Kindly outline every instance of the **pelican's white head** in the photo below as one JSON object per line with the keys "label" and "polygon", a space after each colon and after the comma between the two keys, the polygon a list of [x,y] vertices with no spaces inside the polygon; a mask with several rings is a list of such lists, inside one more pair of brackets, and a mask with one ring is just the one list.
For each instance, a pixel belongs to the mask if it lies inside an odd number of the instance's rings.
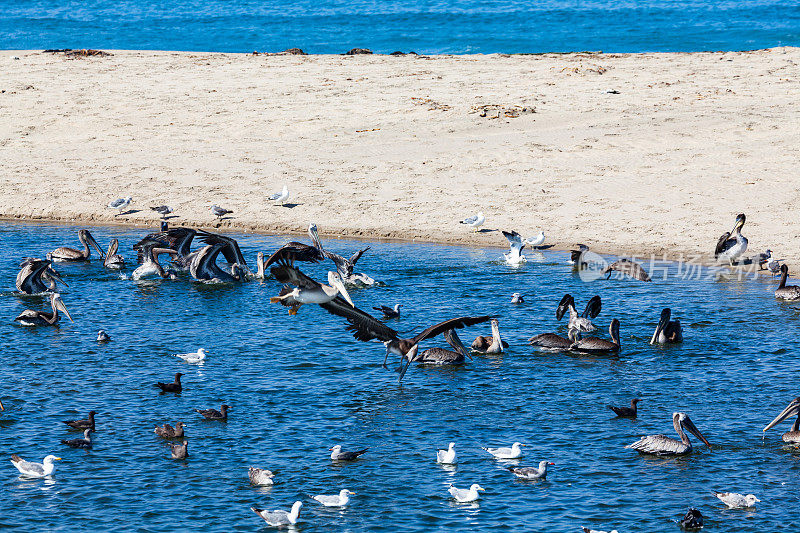
{"label": "pelican's white head", "polygon": [[349,295],[346,288],[339,275],[335,272],[329,271],[328,274],[328,281],[331,286],[337,289],[344,299],[353,307],[355,306]]}

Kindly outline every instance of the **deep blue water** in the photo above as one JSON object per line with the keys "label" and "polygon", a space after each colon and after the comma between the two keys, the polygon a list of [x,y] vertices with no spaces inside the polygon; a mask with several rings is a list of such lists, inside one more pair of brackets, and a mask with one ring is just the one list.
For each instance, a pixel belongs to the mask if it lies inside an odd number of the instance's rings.
{"label": "deep blue water", "polygon": [[[401,386],[394,371],[382,369],[383,345],[354,341],[344,329],[344,322],[315,306],[304,306],[295,318],[267,299],[279,290],[276,281],[210,286],[184,280],[135,282],[103,269],[101,262],[57,265],[69,286],[61,294],[75,321],[57,327],[24,328],[12,322],[20,311],[45,305],[41,297],[14,294],[18,260],[77,242],[76,227],[8,224],[0,225],[0,340],[0,397],[6,408],[0,417],[0,527],[22,531],[129,530],[268,531],[249,506],[288,509],[297,498],[305,502],[298,531],[529,531],[574,532],[582,525],[628,532],[678,531],[674,521],[691,504],[705,513],[708,531],[797,531],[800,526],[800,455],[779,440],[789,421],[761,438],[761,429],[798,393],[796,336],[800,309],[774,300],[772,280],[680,279],[671,265],[668,277],[651,283],[617,280],[584,283],[571,270],[565,253],[545,251],[517,270],[498,263],[499,249],[373,242],[357,266],[386,285],[350,291],[357,306],[404,303],[404,315],[394,327],[407,332],[453,316],[494,313],[511,348],[501,356],[477,356],[461,369],[411,367]],[[580,307],[595,293],[603,298],[603,311],[595,321],[604,330],[613,317],[620,319],[623,349],[619,358],[540,353],[525,345],[532,334],[564,330],[554,317],[554,307],[566,291],[574,295]],[[672,433],[671,413],[685,410],[714,446],[677,459],[645,458],[623,447],[645,434]],[[556,463],[545,482],[519,482],[479,447],[513,443],[528,443],[521,466],[545,459]],[[69,449],[58,441],[72,435],[60,421],[84,416],[89,409],[98,411],[95,448],[89,452]],[[37,461],[50,452],[62,456],[53,480],[22,481],[6,459],[12,452]],[[684,325],[685,343],[664,348],[647,344],[659,312],[666,305]],[[176,462],[152,429],[155,425],[186,421],[190,458]],[[126,257],[134,260],[130,247],[145,231],[102,226],[91,230],[103,246],[116,236]],[[755,511],[725,510],[710,491],[752,492],[762,500]],[[279,236],[237,235],[245,256],[254,263],[257,250],[272,251],[288,239]],[[357,492],[346,511],[322,509],[307,496],[345,488]],[[462,487],[478,481],[486,490],[478,506],[458,505],[447,498],[449,482]],[[334,443],[371,449],[358,463],[333,467],[326,452]],[[250,487],[246,470],[252,464],[277,471],[276,485],[269,490]],[[193,410],[226,402],[235,408],[227,424],[203,421]],[[605,404],[625,405],[633,395],[643,398],[638,421],[615,419]],[[455,440],[460,462],[454,470],[435,464],[436,450]],[[160,394],[151,384],[171,379],[176,371],[185,373],[183,394]],[[202,347],[210,352],[203,366],[189,365],[171,355]],[[328,248],[346,255],[365,243],[326,239]],[[459,332],[466,344],[489,327],[474,327]],[[113,342],[99,346],[94,340],[99,328],[108,330]],[[512,292],[523,291],[528,301],[519,307],[508,303]],[[308,274],[321,278],[328,265],[307,266]]]}
{"label": "deep blue water", "polygon": [[767,0],[739,1],[690,0],[686,1],[652,0],[546,0],[531,2],[456,0],[393,0],[302,0],[291,2],[249,0],[107,1],[60,0],[0,0],[0,48],[11,49],[80,48],[184,50],[233,52],[278,51],[297,46],[309,53],[342,53],[354,47],[365,47],[384,54],[397,50],[424,53],[526,53],[592,50],[615,52],[741,50],[800,44],[800,4],[795,1]]}

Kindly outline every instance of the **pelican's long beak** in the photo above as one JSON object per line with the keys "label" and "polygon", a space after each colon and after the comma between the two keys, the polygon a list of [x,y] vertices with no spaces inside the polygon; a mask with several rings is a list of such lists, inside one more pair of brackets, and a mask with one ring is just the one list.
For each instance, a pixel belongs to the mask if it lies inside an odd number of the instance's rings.
{"label": "pelican's long beak", "polygon": [[66,315],[70,320],[70,321],[74,322],[70,314],[62,300],[59,298],[57,299],[56,300],[56,307]]}
{"label": "pelican's long beak", "polygon": [[105,259],[106,255],[97,242],[91,234],[92,233],[88,233],[87,238],[90,243],[95,249],[98,253],[100,255],[101,259]]}
{"label": "pelican's long beak", "polygon": [[687,430],[688,430],[704,443],[711,450],[711,445],[705,437],[701,433],[688,416],[687,415],[683,422],[683,423]]}
{"label": "pelican's long beak", "polygon": [[344,284],[341,280],[337,274],[334,278],[332,275],[330,280],[333,285],[339,292],[346,301],[353,307],[355,306]]}
{"label": "pelican's long beak", "polygon": [[56,271],[50,268],[47,269],[47,274],[55,279],[59,282],[63,284],[64,286],[69,287],[69,286],[61,277]]}
{"label": "pelican's long beak", "polygon": [[405,357],[408,359],[407,363],[401,372],[399,379],[401,382],[404,377],[413,360],[417,356],[418,350],[418,345],[414,345],[407,353]]}
{"label": "pelican's long beak", "polygon": [[445,332],[445,338],[448,343],[456,350],[464,356],[472,359],[471,353],[467,350],[454,330],[451,329]]}
{"label": "pelican's long beak", "polygon": [[790,416],[795,416],[800,414],[800,397],[790,402],[790,403],[780,414],[765,427],[762,431],[765,432],[773,427],[782,421]]}
{"label": "pelican's long beak", "polygon": [[318,230],[316,224],[312,223],[309,227],[309,235],[315,247],[319,249],[320,251],[324,253],[324,250],[318,236]]}
{"label": "pelican's long beak", "polygon": [[650,345],[655,344],[660,334],[664,329],[669,321],[671,315],[671,311],[669,308],[665,308],[662,312],[659,322],[653,335],[650,341]]}

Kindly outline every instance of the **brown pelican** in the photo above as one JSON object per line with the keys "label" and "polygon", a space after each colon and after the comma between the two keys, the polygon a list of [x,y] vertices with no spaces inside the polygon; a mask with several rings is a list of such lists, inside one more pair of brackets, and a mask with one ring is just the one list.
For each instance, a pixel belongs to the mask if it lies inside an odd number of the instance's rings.
{"label": "brown pelican", "polygon": [[595,330],[596,328],[592,323],[590,319],[598,316],[601,310],[601,298],[597,295],[591,298],[587,304],[582,314],[578,315],[573,298],[570,294],[566,294],[560,302],[556,312],[556,316],[557,320],[561,320],[567,310],[569,310],[570,316],[568,327],[570,329],[575,329],[581,332],[590,332]]}
{"label": "brown pelican", "polygon": [[257,271],[254,277],[260,280],[265,280],[265,260],[263,252],[259,251],[257,254]]}
{"label": "brown pelican", "polygon": [[89,260],[91,251],[89,245],[91,245],[97,251],[101,258],[105,257],[102,249],[88,230],[82,228],[78,234],[80,242],[83,244],[84,248],[82,251],[67,247],[60,247],[47,254],[47,259],[53,261],[59,262],[76,261],[85,261]]}
{"label": "brown pelican", "polygon": [[402,380],[412,362],[419,363],[425,365],[459,365],[464,363],[466,357],[472,358],[454,330],[450,329],[443,333],[447,342],[454,350],[450,350],[436,347],[425,350],[422,353],[418,352],[418,345],[414,345],[404,357],[408,360],[406,366],[401,369],[400,380]]}
{"label": "brown pelican", "polygon": [[56,325],[60,319],[59,310],[63,312],[70,320],[74,322],[58,293],[53,293],[50,298],[52,309],[51,313],[42,311],[26,310],[19,315],[14,320],[25,326]]}
{"label": "brown pelican", "polygon": [[616,319],[613,319],[609,327],[609,333],[612,340],[610,341],[596,337],[591,336],[577,340],[570,348],[570,350],[585,353],[615,353],[619,351],[621,347],[619,333],[620,322]]}
{"label": "brown pelican", "polygon": [[778,416],[763,429],[763,432],[765,432],[792,415],[797,417],[790,430],[782,435],[782,440],[787,443],[790,444],[800,445],[800,397],[797,397],[789,403],[789,404]]}
{"label": "brown pelican", "polygon": [[498,319],[491,319],[490,323],[492,331],[492,336],[479,336],[472,342],[471,349],[476,352],[490,354],[495,354],[502,353],[504,348],[508,347],[508,344],[502,340],[499,332]]}
{"label": "brown pelican", "polygon": [[68,286],[51,266],[51,261],[34,258],[28,258],[20,265],[21,269],[16,278],[16,288],[21,292],[28,294],[36,294],[44,292],[48,290],[53,291],[57,290],[57,281]]}
{"label": "brown pelican", "polygon": [[400,309],[402,304],[397,303],[394,307],[390,307],[383,305],[377,307],[373,307],[374,310],[381,311],[384,319],[392,319],[400,317]]}
{"label": "brown pelican", "polygon": [[158,260],[160,254],[165,254],[176,255],[177,251],[167,248],[162,248],[163,244],[161,241],[150,239],[146,238],[135,245],[140,252],[143,258],[142,264],[134,270],[130,277],[134,280],[139,280],[148,277],[157,276],[164,279],[174,277],[171,271],[166,271],[160,264]]}
{"label": "brown pelican", "polygon": [[617,271],[634,279],[647,282],[653,281],[644,269],[639,263],[633,262],[627,259],[620,259],[603,269],[602,274],[607,274],[609,279],[612,271]]}
{"label": "brown pelican", "polygon": [[281,265],[271,268],[271,273],[281,283],[294,285],[295,289],[289,290],[284,287],[279,296],[270,298],[270,303],[280,303],[290,308],[289,315],[295,315],[302,304],[318,304],[330,312],[334,312],[328,307],[338,299],[346,302],[353,308],[355,307],[347,291],[338,274],[328,271],[328,281],[331,285],[324,285],[312,279],[293,266]]}
{"label": "brown pelican", "polygon": [[579,332],[575,329],[569,329],[567,338],[562,337],[554,333],[545,333],[537,335],[529,339],[529,345],[538,347],[542,349],[542,351],[554,351],[552,352],[568,351],[574,343],[578,341],[581,337]]}
{"label": "brown pelican", "polygon": [[700,530],[703,526],[703,517],[700,511],[694,508],[690,508],[687,512],[678,522],[680,526],[684,530]]}
{"label": "brown pelican", "polygon": [[710,449],[711,445],[701,433],[686,414],[682,412],[675,412],[673,415],[673,425],[681,440],[679,440],[662,435],[656,435],[644,436],[638,441],[626,446],[628,448],[633,449],[643,454],[662,455],[678,455],[687,454],[692,451],[692,445],[688,437],[684,431],[684,427],[698,438]]}
{"label": "brown pelican", "polygon": [[[201,281],[214,281],[221,282],[242,281],[246,278],[247,272],[246,262],[235,240],[224,236],[201,232],[202,240],[208,244],[193,255],[189,267],[189,272],[194,279]],[[223,270],[217,265],[216,260],[220,252],[231,265],[230,273]]]}
{"label": "brown pelican", "polygon": [[104,260],[104,267],[114,269],[120,269],[124,268],[125,262],[122,256],[117,254],[118,246],[118,240],[115,238],[111,240],[107,253]]}
{"label": "brown pelican", "polygon": [[[191,247],[192,241],[198,232],[192,228],[179,228],[165,229],[157,233],[153,233],[146,236],[142,241],[152,240],[161,241],[160,247],[174,249],[177,253],[176,266],[182,269],[187,269],[190,261]],[[141,246],[138,244],[133,247],[139,251],[138,262],[141,263],[144,261],[144,256],[141,251]]]}
{"label": "brown pelican", "polygon": [[612,410],[618,417],[627,418],[637,418],[638,412],[637,404],[642,400],[635,398],[631,400],[630,407],[617,407],[609,405],[608,408]]}
{"label": "brown pelican", "polygon": [[775,292],[775,298],[789,301],[800,300],[800,286],[788,286],[786,285],[788,274],[788,266],[785,264],[780,266],[781,277],[779,286]]}
{"label": "brown pelican", "polygon": [[316,263],[325,259],[323,252],[318,246],[318,239],[316,235],[316,226],[310,223],[308,232],[315,245],[310,245],[294,241],[287,243],[271,255],[266,262],[265,267],[269,267],[275,263],[293,266],[295,261],[300,261]]}
{"label": "brown pelican", "polygon": [[662,310],[659,322],[650,341],[650,345],[657,343],[661,344],[672,343],[679,343],[683,341],[682,334],[682,329],[680,321],[670,321],[671,315],[671,308],[666,308]]}
{"label": "brown pelican", "polygon": [[508,232],[503,230],[502,233],[509,243],[510,247],[509,252],[505,253],[503,256],[505,260],[509,265],[516,266],[527,261],[527,258],[521,253],[526,245],[523,241],[521,236],[517,231]]}
{"label": "brown pelican", "polygon": [[364,252],[370,249],[370,246],[353,253],[349,259],[324,249],[319,238],[317,227],[314,223],[309,226],[309,234],[316,248],[321,252],[324,257],[333,261],[342,280],[345,284],[355,284],[360,283],[366,285],[372,285],[376,282],[371,277],[363,273],[354,273],[354,267]]}
{"label": "brown pelican", "polygon": [[719,260],[728,260],[731,266],[734,264],[736,259],[744,254],[748,245],[748,240],[741,234],[741,230],[745,222],[746,218],[745,214],[738,214],[732,233],[726,232],[719,239],[715,249],[715,257]]}

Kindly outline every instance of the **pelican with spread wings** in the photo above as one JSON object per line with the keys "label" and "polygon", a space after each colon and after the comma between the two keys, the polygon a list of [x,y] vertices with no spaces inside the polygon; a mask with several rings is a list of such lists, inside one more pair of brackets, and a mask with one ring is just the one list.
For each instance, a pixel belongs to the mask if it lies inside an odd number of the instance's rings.
{"label": "pelican with spread wings", "polygon": [[317,304],[334,314],[343,316],[341,309],[351,308],[355,307],[338,273],[328,272],[328,281],[331,285],[324,285],[314,280],[292,265],[281,265],[271,268],[271,272],[278,281],[285,284],[278,296],[270,298],[270,303],[280,303],[290,308],[289,314],[295,315],[302,304]]}

